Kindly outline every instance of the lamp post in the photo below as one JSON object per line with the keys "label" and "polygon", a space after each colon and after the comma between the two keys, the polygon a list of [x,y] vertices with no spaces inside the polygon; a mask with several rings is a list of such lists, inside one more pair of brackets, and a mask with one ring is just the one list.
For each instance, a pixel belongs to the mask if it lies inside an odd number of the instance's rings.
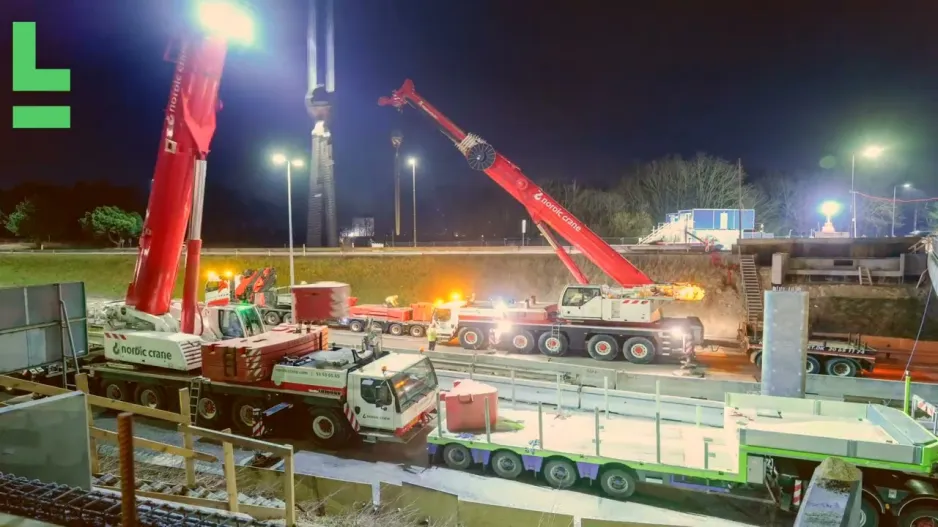
{"label": "lamp post", "polygon": [[[856,153],[852,153],[851,176],[852,214],[852,233],[854,238],[857,238],[857,207],[855,185],[855,177]],[[885,149],[883,147],[876,145],[869,145],[860,152],[863,157],[874,159],[880,156]]]}
{"label": "lamp post", "polygon": [[290,275],[290,286],[295,285],[295,271],[294,258],[293,235],[292,208],[292,167],[302,168],[304,165],[303,159],[297,158],[288,161],[287,157],[284,154],[278,153],[272,156],[273,163],[278,166],[282,165],[286,165],[287,188],[288,214],[289,257]]}
{"label": "lamp post", "polygon": [[897,199],[897,188],[900,186],[905,189],[911,188],[911,183],[906,183],[901,185],[894,185],[894,189],[892,205],[892,213],[891,236],[895,238],[896,205]]}
{"label": "lamp post", "polygon": [[836,231],[833,225],[832,220],[833,216],[837,214],[841,209],[841,205],[834,201],[827,201],[821,204],[820,209],[821,213],[826,217],[826,221],[821,231],[823,233],[835,233]]}
{"label": "lamp post", "polygon": [[417,222],[416,199],[416,170],[417,160],[413,157],[408,158],[408,163],[412,168],[412,189],[413,211],[413,246],[417,248]]}

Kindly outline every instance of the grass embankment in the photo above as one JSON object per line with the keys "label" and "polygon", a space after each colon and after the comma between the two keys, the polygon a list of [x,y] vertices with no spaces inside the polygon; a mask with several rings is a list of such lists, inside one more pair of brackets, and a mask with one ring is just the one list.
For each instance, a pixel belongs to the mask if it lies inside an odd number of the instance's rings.
{"label": "grass embankment", "polygon": [[[536,255],[464,255],[367,257],[363,256],[296,257],[296,279],[309,282],[328,280],[349,283],[360,302],[380,302],[390,294],[398,294],[402,303],[447,298],[454,290],[466,294],[474,291],[479,298],[502,296],[520,299],[533,294],[544,300],[557,298],[564,285],[574,282],[571,275],[554,254]],[[107,256],[52,254],[7,254],[0,257],[0,285],[26,285],[84,280],[89,297],[121,298],[132,275],[136,256],[128,255]],[[727,271],[713,266],[708,255],[639,255],[631,258],[633,263],[658,282],[692,282],[707,289],[706,300],[694,305],[673,305],[665,309],[669,315],[699,315],[712,335],[733,335],[743,308],[733,285],[727,285]],[[237,257],[205,256],[203,260],[203,283],[209,270],[220,272],[272,266],[278,270],[280,284],[288,283],[289,263],[287,257]],[[595,266],[578,257],[577,261],[592,281],[602,283],[608,281]],[[176,296],[182,296],[182,272],[177,277]]]}

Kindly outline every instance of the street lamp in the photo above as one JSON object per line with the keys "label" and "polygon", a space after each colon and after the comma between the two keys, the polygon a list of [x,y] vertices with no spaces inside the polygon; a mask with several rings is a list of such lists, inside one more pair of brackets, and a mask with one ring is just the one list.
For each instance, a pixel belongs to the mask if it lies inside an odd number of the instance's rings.
{"label": "street lamp", "polygon": [[273,163],[278,166],[286,165],[287,189],[288,211],[289,257],[290,275],[290,282],[291,288],[295,283],[295,270],[294,259],[293,236],[292,211],[292,177],[291,168],[294,167],[300,168],[304,166],[304,161],[298,157],[288,161],[288,158],[283,153],[275,153],[271,158]]}
{"label": "street lamp", "polygon": [[[855,185],[856,152],[852,154],[851,175],[852,212],[852,225],[853,237],[857,238],[857,209]],[[860,151],[860,155],[866,158],[873,159],[877,158],[885,151],[884,147],[877,145],[869,145]]]}
{"label": "street lamp", "polygon": [[911,188],[911,183],[905,183],[901,185],[894,185],[894,189],[892,207],[892,213],[891,236],[895,238],[895,224],[896,212],[897,192],[897,188],[901,186],[902,188],[907,189]]}
{"label": "street lamp", "polygon": [[226,40],[236,41],[247,46],[253,44],[255,35],[254,21],[251,14],[246,8],[231,0],[202,0],[197,5],[197,16],[201,25],[207,32]]}
{"label": "street lamp", "polygon": [[838,213],[841,209],[841,205],[835,201],[826,201],[821,204],[820,209],[821,213],[826,217],[826,222],[822,228],[822,232],[827,233],[832,233],[836,232],[832,222],[832,217]]}
{"label": "street lamp", "polygon": [[408,163],[412,168],[412,182],[413,216],[413,246],[417,248],[417,234],[416,190],[416,169],[417,161],[415,157],[408,158]]}

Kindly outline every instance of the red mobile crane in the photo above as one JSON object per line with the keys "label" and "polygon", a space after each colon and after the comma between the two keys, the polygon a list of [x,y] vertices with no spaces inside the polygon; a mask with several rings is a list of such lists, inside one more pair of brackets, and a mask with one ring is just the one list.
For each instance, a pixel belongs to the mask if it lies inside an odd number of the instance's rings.
{"label": "red mobile crane", "polygon": [[[597,360],[613,360],[622,348],[630,361],[642,363],[651,362],[656,355],[692,355],[694,345],[703,341],[703,327],[698,318],[667,319],[661,318],[660,305],[675,298],[701,298],[702,291],[692,286],[657,285],[525,175],[519,168],[480,137],[466,133],[417,93],[412,80],[407,80],[391,96],[379,98],[379,105],[401,109],[407,103],[433,120],[467,159],[471,168],[482,171],[524,206],[538,228],[580,285],[566,287],[557,306],[546,322],[505,322],[511,318],[459,321],[456,306],[451,306],[436,322],[441,336],[458,336],[463,348],[478,349],[485,345],[491,330],[508,337],[511,347],[521,352],[532,352],[536,345],[545,355],[562,356],[570,349],[585,349]],[[604,286],[590,286],[587,278],[548,228],[558,233],[622,287],[611,289]]]}

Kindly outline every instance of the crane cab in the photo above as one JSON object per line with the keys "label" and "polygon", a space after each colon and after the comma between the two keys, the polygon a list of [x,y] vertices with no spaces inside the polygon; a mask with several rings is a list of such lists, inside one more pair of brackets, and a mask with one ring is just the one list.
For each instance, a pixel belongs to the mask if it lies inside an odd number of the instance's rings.
{"label": "crane cab", "polygon": [[201,329],[197,319],[196,330],[204,339],[210,341],[237,338],[244,338],[258,335],[267,331],[259,312],[255,306],[248,304],[231,304],[227,305],[207,307],[203,309],[201,320]]}
{"label": "crane cab", "polygon": [[641,291],[625,289],[613,289],[603,285],[570,285],[563,290],[559,307],[560,315],[563,319],[574,321],[586,321],[590,320],[611,322],[650,323],[659,321],[662,317],[660,307],[665,299],[644,295]]}

